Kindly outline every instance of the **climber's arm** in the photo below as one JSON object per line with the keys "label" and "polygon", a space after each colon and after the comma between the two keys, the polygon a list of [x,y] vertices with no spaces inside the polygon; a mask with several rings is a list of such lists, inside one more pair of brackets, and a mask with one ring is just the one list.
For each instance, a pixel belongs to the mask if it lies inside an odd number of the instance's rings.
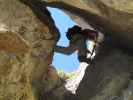
{"label": "climber's arm", "polygon": [[72,54],[76,49],[76,47],[72,45],[71,45],[68,47],[56,46],[54,49],[55,52],[58,52],[68,55]]}

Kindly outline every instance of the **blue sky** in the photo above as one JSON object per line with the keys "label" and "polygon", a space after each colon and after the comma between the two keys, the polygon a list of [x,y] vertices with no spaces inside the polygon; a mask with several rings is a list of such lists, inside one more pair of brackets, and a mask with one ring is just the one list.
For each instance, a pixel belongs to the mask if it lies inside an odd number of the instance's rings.
{"label": "blue sky", "polygon": [[[61,37],[57,44],[57,45],[66,47],[69,46],[69,42],[67,38],[66,37],[66,33],[68,29],[69,28],[77,24],[71,20],[72,19],[68,17],[70,16],[68,16],[62,11],[56,8],[52,8],[48,7],[48,9],[50,12],[55,22],[56,26],[59,30],[61,34]],[[76,52],[75,52],[71,55],[70,56],[62,54],[55,52],[54,55],[52,64],[56,67],[57,70],[64,70],[66,72],[70,72],[76,70],[79,65],[79,61],[78,61]]]}

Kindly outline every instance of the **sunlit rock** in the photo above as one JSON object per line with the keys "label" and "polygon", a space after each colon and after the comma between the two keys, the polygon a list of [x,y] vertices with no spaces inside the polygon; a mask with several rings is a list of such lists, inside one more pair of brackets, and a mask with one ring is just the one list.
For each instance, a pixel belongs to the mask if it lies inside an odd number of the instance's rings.
{"label": "sunlit rock", "polygon": [[82,64],[81,62],[77,70],[75,71],[75,75],[71,78],[67,80],[66,81],[65,87],[66,89],[74,94],[76,94],[76,91],[85,74],[85,71],[86,69],[89,65],[87,63],[83,62]]}
{"label": "sunlit rock", "polygon": [[0,34],[0,51],[4,51],[8,53],[28,53],[29,50],[30,52],[30,48],[28,44],[28,43],[25,42],[24,39],[23,39],[18,35],[20,34],[17,34],[9,32],[3,33],[5,32],[1,33]]}
{"label": "sunlit rock", "polygon": [[19,2],[19,0],[0,0],[0,13],[1,11],[0,18],[0,100],[39,100],[39,99],[45,90],[49,90],[55,86],[59,81],[59,78],[57,74],[55,69],[50,66],[50,65],[52,61],[52,49],[56,41],[49,38],[53,37],[51,32],[46,24],[40,21],[37,17],[29,7]]}

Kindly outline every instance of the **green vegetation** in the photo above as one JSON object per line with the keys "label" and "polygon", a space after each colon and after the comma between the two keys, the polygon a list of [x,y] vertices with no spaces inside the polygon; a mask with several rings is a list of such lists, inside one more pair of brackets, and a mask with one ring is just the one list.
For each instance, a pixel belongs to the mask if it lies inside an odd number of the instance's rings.
{"label": "green vegetation", "polygon": [[66,80],[67,79],[73,78],[75,76],[75,72],[64,72],[63,70],[59,70],[57,71],[59,76],[64,79]]}

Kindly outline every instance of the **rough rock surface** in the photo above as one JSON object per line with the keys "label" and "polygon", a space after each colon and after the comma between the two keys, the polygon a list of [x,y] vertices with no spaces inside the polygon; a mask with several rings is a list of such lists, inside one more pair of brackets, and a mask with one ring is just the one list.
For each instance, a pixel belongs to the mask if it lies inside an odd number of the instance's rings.
{"label": "rough rock surface", "polygon": [[[55,69],[51,66],[50,67],[52,56],[52,49],[55,43],[55,39],[50,39],[54,33],[54,30],[52,34],[52,32],[48,26],[44,23],[39,20],[29,7],[21,3],[17,0],[0,0],[0,13],[1,11],[0,18],[0,100],[39,100],[41,93],[47,91],[55,86],[59,82],[59,78],[57,74]],[[50,18],[46,17],[45,15],[46,21]]]}
{"label": "rough rock surface", "polygon": [[132,55],[122,51],[121,49],[114,47],[111,45],[104,43],[106,44],[103,44],[101,49],[98,54],[95,58],[93,63],[86,69],[86,72],[84,77],[77,91],[77,95],[79,98],[79,100],[115,100],[113,99],[120,100],[132,100],[133,98],[133,83],[132,85],[133,79],[132,80],[133,72],[133,59]]}

